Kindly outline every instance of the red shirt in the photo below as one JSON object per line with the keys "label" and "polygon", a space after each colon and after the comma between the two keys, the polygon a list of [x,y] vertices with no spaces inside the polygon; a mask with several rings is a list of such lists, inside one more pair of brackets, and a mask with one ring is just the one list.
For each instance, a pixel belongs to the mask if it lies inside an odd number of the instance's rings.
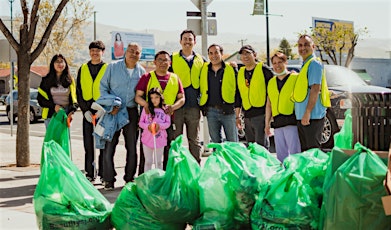
{"label": "red shirt", "polygon": [[[136,87],[136,91],[138,90],[142,91],[146,93],[149,80],[151,76],[150,77],[150,73],[144,73],[146,74],[142,75]],[[170,74],[172,73],[169,73],[164,76],[160,76],[155,73],[157,78],[164,92],[164,90],[170,77]],[[178,94],[184,94],[184,90],[181,82],[179,78],[178,79],[178,86],[179,86],[178,90]]]}

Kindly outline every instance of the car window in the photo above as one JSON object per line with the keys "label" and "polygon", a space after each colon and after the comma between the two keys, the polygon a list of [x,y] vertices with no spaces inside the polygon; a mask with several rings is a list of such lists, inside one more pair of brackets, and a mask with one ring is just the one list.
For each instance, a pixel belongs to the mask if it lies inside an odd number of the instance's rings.
{"label": "car window", "polygon": [[351,70],[347,68],[336,66],[329,65],[325,67],[326,73],[327,83],[329,87],[348,86],[364,86],[368,85],[358,76],[358,74]]}
{"label": "car window", "polygon": [[30,99],[35,100],[37,100],[38,92],[30,92]]}

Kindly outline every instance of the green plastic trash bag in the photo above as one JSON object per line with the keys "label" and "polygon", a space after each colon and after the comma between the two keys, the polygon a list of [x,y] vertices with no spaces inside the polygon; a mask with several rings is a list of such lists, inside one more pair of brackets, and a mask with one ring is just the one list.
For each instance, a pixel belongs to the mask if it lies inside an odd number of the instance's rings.
{"label": "green plastic trash bag", "polygon": [[321,201],[323,193],[323,185],[325,177],[329,155],[317,148],[313,148],[304,152],[291,155],[285,159],[283,163],[286,168],[292,171],[299,173],[304,180],[304,183],[308,184],[314,191],[318,198],[319,202],[319,208],[321,205]]}
{"label": "green plastic trash bag", "polygon": [[250,222],[250,216],[251,210],[257,198],[259,191],[260,184],[267,184],[268,179],[281,167],[279,161],[277,166],[270,162],[267,150],[254,146],[252,154],[242,143],[228,142],[222,143],[212,143],[207,146],[216,150],[209,156],[201,173],[199,181],[200,190],[201,212],[204,215],[194,223],[195,229],[203,229],[212,226],[217,229],[247,229],[251,227]]}
{"label": "green plastic trash bag", "polygon": [[111,218],[111,222],[113,226],[117,229],[124,230],[132,230],[149,229],[154,230],[181,229],[185,229],[186,226],[183,224],[171,224],[165,223],[156,219],[149,214],[141,203],[138,197],[137,192],[137,188],[135,183],[127,183],[121,192],[116,200],[112,211]]}
{"label": "green plastic trash bag", "polygon": [[[44,137],[44,142],[48,142],[52,140],[56,142],[64,149],[65,153],[69,156],[71,155],[71,147],[70,142],[69,129],[67,125],[67,115],[64,109],[60,109],[57,113],[54,113],[52,117],[46,130],[45,139]],[[43,164],[42,159],[43,159],[41,156],[41,165]],[[43,156],[43,151],[42,154]]]}
{"label": "green plastic trash bag", "polygon": [[342,149],[352,149],[353,145],[353,140],[352,121],[351,111],[349,108],[345,113],[345,118],[344,123],[340,131],[334,135],[334,146],[338,147]]}
{"label": "green plastic trash bag", "polygon": [[320,209],[314,192],[310,186],[303,181],[305,181],[300,174],[288,169],[274,176],[270,179],[272,182],[265,196],[259,196],[257,201],[253,208],[251,216],[251,221],[252,229],[317,229],[319,221],[319,215]]}
{"label": "green plastic trash bag", "polygon": [[166,169],[166,172],[158,169],[151,170],[134,179],[137,186],[137,193],[141,202],[150,215],[161,221],[169,223],[192,223],[200,214],[199,190],[197,181],[200,173],[200,167],[198,163],[194,158],[189,151],[182,143],[182,134],[171,143],[171,147],[169,151],[169,156]]}
{"label": "green plastic trash bag", "polygon": [[109,216],[111,212],[111,205],[103,195],[90,183],[76,166],[71,161],[61,146],[55,141],[44,142],[43,149],[44,164],[41,167],[41,173],[34,195],[33,200],[37,222],[39,229],[107,229],[111,226]]}
{"label": "green plastic trash bag", "polygon": [[364,229],[368,230],[387,229],[391,229],[391,216],[385,216],[381,200],[381,197],[386,195],[386,191],[383,185],[383,181],[386,175],[387,167],[383,160],[377,155],[367,148],[358,143],[354,147],[356,152],[350,157],[337,148],[332,149],[331,158],[324,186],[324,194],[321,212],[321,229],[339,230],[354,229]]}

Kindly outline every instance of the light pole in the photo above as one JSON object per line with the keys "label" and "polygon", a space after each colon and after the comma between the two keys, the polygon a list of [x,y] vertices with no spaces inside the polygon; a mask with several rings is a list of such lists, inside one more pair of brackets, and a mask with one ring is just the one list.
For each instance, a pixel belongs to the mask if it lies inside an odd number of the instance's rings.
{"label": "light pole", "polygon": [[269,40],[269,21],[268,4],[268,0],[266,0],[265,3],[266,3],[265,5],[266,21],[266,53],[267,65],[270,66],[270,49],[269,45],[270,47]]}
{"label": "light pole", "polygon": [[94,42],[96,39],[96,13],[97,11],[92,12],[94,13]]}
{"label": "light pole", "polygon": [[[9,83],[10,93],[10,113],[9,115],[11,119],[10,120],[10,126],[11,130],[10,131],[10,135],[13,136],[13,118],[14,114],[13,101],[13,92],[14,86],[13,88],[14,66],[14,61],[12,56],[11,58],[11,51],[12,47],[10,45],[10,55],[9,55],[11,63],[11,67]],[[13,37],[13,4],[14,0],[8,0],[10,3],[10,8],[11,30],[11,34]]]}

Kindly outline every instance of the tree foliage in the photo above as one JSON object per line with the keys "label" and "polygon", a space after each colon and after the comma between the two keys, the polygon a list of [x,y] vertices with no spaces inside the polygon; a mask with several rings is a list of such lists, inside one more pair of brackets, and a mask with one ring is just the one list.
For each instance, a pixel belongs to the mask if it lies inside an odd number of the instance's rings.
{"label": "tree foliage", "polygon": [[[85,46],[85,37],[82,28],[87,24],[86,20],[91,17],[93,10],[90,1],[80,0],[69,0],[69,3],[67,4],[53,28],[46,46],[34,63],[38,65],[48,65],[53,55],[57,53],[61,53],[66,57],[69,64],[72,65],[74,57],[75,51],[79,50]],[[39,6],[39,25],[37,29],[36,34],[32,48],[36,47],[39,43],[40,39],[49,23],[56,9],[55,4],[56,0],[42,0]],[[23,22],[23,17],[19,16],[13,21],[17,28]],[[17,30],[14,34],[18,34]]]}
{"label": "tree foliage", "polygon": [[[70,0],[68,4],[63,11],[57,22],[53,28],[51,35],[47,43],[47,45],[39,57],[37,58],[36,63],[46,65],[49,63],[53,55],[57,53],[63,54],[67,59],[68,63],[73,63],[75,51],[82,49],[85,45],[85,39],[84,34],[82,31],[82,27],[86,25],[86,21],[93,13],[93,7],[89,1],[81,0]],[[40,26],[37,31],[37,38],[39,38],[50,21],[51,17],[54,13],[55,10],[54,5],[55,0],[43,0],[39,8],[40,20],[39,18]],[[39,44],[39,40],[35,39],[33,47]]]}
{"label": "tree foliage", "polygon": [[[314,39],[314,42],[320,54],[321,60],[329,64],[330,60],[335,65],[344,65],[345,67],[349,67],[350,64],[354,57],[355,48],[358,42],[360,35],[367,34],[367,28],[361,29],[355,32],[354,32],[352,27],[348,27],[343,25],[334,24],[332,28],[322,27],[316,27],[312,29],[312,35]],[[345,63],[343,64],[343,60]]]}
{"label": "tree foliage", "polygon": [[279,46],[279,51],[285,54],[288,58],[288,59],[292,59],[293,57],[292,49],[290,44],[288,40],[285,38],[283,38],[280,43]]}
{"label": "tree foliage", "polygon": [[[10,31],[5,25],[2,19],[0,19],[0,29],[12,47],[15,51],[17,55],[18,81],[18,126],[16,140],[16,165],[19,167],[25,167],[30,165],[29,125],[28,115],[30,111],[29,101],[30,89],[30,69],[31,65],[38,57],[44,49],[47,44],[50,35],[63,10],[69,1],[70,0],[61,0],[58,4],[53,14],[45,27],[43,27],[43,33],[38,36],[37,31],[40,26],[39,22],[40,18],[39,9],[41,5],[41,0],[36,0],[27,2],[26,0],[20,0],[22,15],[21,22],[18,33],[19,40],[15,39],[14,35]],[[33,47],[33,43],[37,39],[38,42]]]}

